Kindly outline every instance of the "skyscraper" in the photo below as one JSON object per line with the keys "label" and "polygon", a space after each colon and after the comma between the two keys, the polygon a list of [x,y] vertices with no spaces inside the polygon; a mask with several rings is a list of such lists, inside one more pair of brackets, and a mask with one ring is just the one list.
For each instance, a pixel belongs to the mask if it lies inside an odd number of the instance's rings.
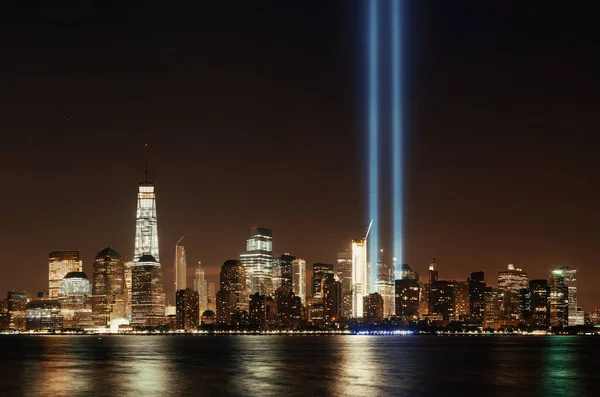
{"label": "skyscraper", "polygon": [[553,327],[564,327],[577,325],[577,289],[576,270],[568,267],[561,267],[552,271],[550,278],[550,295],[549,299],[550,305],[550,325]]}
{"label": "skyscraper", "polygon": [[434,257],[432,262],[429,266],[428,272],[429,280],[428,286],[429,286],[428,297],[429,295],[429,303],[428,314],[436,314],[434,307],[435,299],[433,299],[432,289],[435,287],[435,283],[437,282],[439,273],[438,273],[436,260]]}
{"label": "skyscraper", "polygon": [[364,303],[364,307],[363,311],[364,315],[364,320],[369,323],[375,323],[383,320],[384,316],[383,311],[383,299],[380,294],[376,293],[368,294],[363,301]]}
{"label": "skyscraper", "polygon": [[194,290],[198,292],[199,296],[199,310],[200,316],[204,311],[208,310],[208,286],[207,281],[205,278],[205,274],[204,270],[201,265],[201,262],[198,262],[198,265],[195,271],[194,280]]}
{"label": "skyscraper", "polygon": [[529,284],[531,304],[530,305],[530,322],[533,327],[540,329],[546,329],[549,325],[549,299],[550,291],[548,281],[544,279],[540,279],[536,280],[531,280]]}
{"label": "skyscraper", "polygon": [[392,265],[386,261],[383,252],[382,248],[379,253],[378,265],[378,279],[376,280],[377,286],[377,292],[382,296],[384,307],[384,318],[388,318],[395,314],[395,299],[394,276],[394,269]]}
{"label": "skyscraper", "polygon": [[340,322],[342,305],[342,284],[337,275],[333,273],[326,273],[321,281],[321,292],[323,304],[323,312],[324,321],[326,325]]}
{"label": "skyscraper", "polygon": [[507,270],[498,270],[498,292],[501,296],[502,300],[501,313],[502,320],[508,321],[512,321],[515,326],[520,316],[520,289],[528,289],[528,284],[527,273],[511,264],[509,264]]}
{"label": "skyscraper", "polygon": [[369,295],[368,274],[369,270],[367,264],[367,239],[352,239],[352,287],[353,293],[352,312],[352,316],[356,318],[362,318],[364,306],[363,301],[365,296]]}
{"label": "skyscraper", "polygon": [[400,317],[405,322],[413,321],[418,319],[419,311],[419,284],[416,279],[404,278],[395,280],[395,314]]}
{"label": "skyscraper", "polygon": [[28,300],[27,293],[24,291],[9,291],[7,295],[8,328],[13,330],[26,331],[26,307]]}
{"label": "skyscraper", "polygon": [[176,328],[180,330],[192,331],[197,329],[200,317],[199,310],[199,296],[198,292],[190,289],[180,289],[176,291]]}
{"label": "skyscraper", "polygon": [[104,326],[108,325],[111,319],[119,318],[125,316],[125,306],[126,304],[124,263],[119,253],[107,247],[96,255],[93,265],[92,294],[92,308],[94,323],[99,326]]}
{"label": "skyscraper", "polygon": [[235,260],[226,260],[221,268],[220,277],[220,290],[216,293],[217,315],[217,322],[224,324],[231,324],[236,312],[247,312],[249,307],[245,269],[239,261]]}
{"label": "skyscraper", "polygon": [[160,262],[158,238],[156,201],[153,182],[148,180],[147,163],[146,165],[145,180],[140,182],[138,188],[136,219],[136,230],[133,262],[137,263],[142,256],[147,255],[151,255],[154,259],[156,263],[160,266]]}
{"label": "skyscraper", "polygon": [[92,308],[90,296],[92,291],[91,285],[85,272],[69,272],[60,283],[60,291],[58,299],[60,304],[64,328],[75,328],[82,329],[94,326],[92,315]]}
{"label": "skyscraper", "polygon": [[293,275],[293,286],[292,284],[293,293],[300,298],[303,305],[307,305],[306,294],[306,260],[298,258],[292,261]]}
{"label": "skyscraper", "polygon": [[460,321],[464,320],[468,318],[470,314],[470,291],[468,282],[461,282],[457,281],[455,284],[455,319]]}
{"label": "skyscraper", "polygon": [[322,280],[329,274],[334,274],[334,267],[332,264],[318,263],[313,263],[313,272],[311,284],[311,293],[312,297],[318,298],[322,298],[322,292],[321,290],[322,286]]}
{"label": "skyscraper", "polygon": [[162,270],[160,265],[152,255],[147,254],[140,257],[133,267],[132,276],[132,317],[131,324],[134,326],[156,326],[163,322],[165,315],[165,297],[163,292],[162,275]]}
{"label": "skyscraper", "polygon": [[468,280],[469,288],[469,303],[470,319],[475,322],[483,322],[485,304],[484,295],[486,287],[486,283],[484,281],[484,272],[473,272]]}
{"label": "skyscraper", "polygon": [[272,277],[273,254],[272,253],[272,230],[260,227],[254,227],[248,230],[248,236],[245,253],[241,254],[241,262],[245,270],[246,276],[247,289],[250,294],[258,293],[264,295],[272,294],[273,290]]}
{"label": "skyscraper", "polygon": [[131,298],[132,324],[137,326],[150,325],[158,325],[163,321],[165,314],[165,298],[163,290],[163,277],[159,253],[157,219],[156,202],[153,182],[148,179],[148,170],[146,161],[145,180],[139,183],[138,190],[136,218],[136,230],[134,252],[133,258]]}
{"label": "skyscraper", "polygon": [[175,248],[175,291],[181,290],[185,290],[187,288],[186,277],[186,273],[187,269],[185,247],[181,243],[181,242],[185,236],[176,243]]}
{"label": "skyscraper", "polygon": [[352,317],[352,253],[348,250],[337,253],[336,272],[342,284],[342,311],[341,316],[344,318],[348,318]]}
{"label": "skyscraper", "polygon": [[66,275],[71,272],[82,272],[82,262],[80,259],[79,251],[51,251],[49,254],[49,299],[55,299],[58,297],[60,290],[60,284]]}
{"label": "skyscraper", "polygon": [[274,258],[273,267],[273,291],[282,286],[291,290],[293,283],[293,262],[296,258],[288,253],[278,255]]}

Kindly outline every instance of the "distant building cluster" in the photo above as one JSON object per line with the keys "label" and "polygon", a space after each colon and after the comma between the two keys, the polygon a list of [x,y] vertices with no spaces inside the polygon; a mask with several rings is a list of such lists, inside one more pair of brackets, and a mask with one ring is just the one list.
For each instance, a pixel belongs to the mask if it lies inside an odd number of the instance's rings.
{"label": "distant building cluster", "polygon": [[[353,239],[349,250],[338,253],[336,264],[312,263],[312,278],[307,281],[307,264],[304,259],[288,253],[273,254],[273,233],[269,228],[257,227],[249,228],[245,251],[236,259],[226,260],[221,267],[218,286],[207,281],[201,262],[196,265],[191,289],[187,283],[187,259],[182,237],[175,246],[175,306],[166,305],[163,287],[163,272],[159,254],[156,202],[153,183],[146,178],[138,187],[135,243],[131,260],[108,247],[98,253],[93,261],[91,281],[83,271],[79,251],[50,251],[48,259],[48,290],[32,297],[24,291],[9,291],[6,300],[0,302],[0,329],[18,331],[70,331],[109,329],[113,332],[159,327],[190,331],[200,328],[242,330],[351,328],[365,324],[391,324],[397,326],[418,326],[423,324],[439,326],[454,324],[473,329],[504,329],[524,326],[536,329],[557,329],[582,325],[600,325],[600,311],[595,311],[586,315],[577,302],[577,270],[567,267],[559,267],[551,272],[548,279],[529,280],[526,272],[512,265],[498,271],[496,287],[488,284],[483,272],[474,272],[464,281],[440,279],[435,259],[430,265],[425,282],[407,263],[396,267],[380,253],[376,264],[368,263],[367,248],[368,234],[363,238]],[[370,280],[371,266],[377,266],[377,280]]]}

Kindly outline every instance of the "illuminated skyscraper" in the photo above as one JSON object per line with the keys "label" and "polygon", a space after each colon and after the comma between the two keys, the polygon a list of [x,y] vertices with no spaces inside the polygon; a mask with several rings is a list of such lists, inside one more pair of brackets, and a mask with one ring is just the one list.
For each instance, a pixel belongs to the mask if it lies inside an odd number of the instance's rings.
{"label": "illuminated skyscraper", "polygon": [[577,289],[576,270],[568,267],[561,267],[552,271],[550,278],[550,325],[553,327],[563,327],[579,325],[577,322]]}
{"label": "illuminated skyscraper", "polygon": [[273,290],[275,290],[282,286],[290,290],[292,289],[293,281],[293,262],[296,258],[294,256],[287,253],[278,255],[274,258],[273,267]]}
{"label": "illuminated skyscraper", "polygon": [[428,295],[429,297],[429,301],[428,314],[437,314],[433,306],[435,301],[432,297],[432,290],[435,286],[438,279],[438,273],[436,260],[435,257],[429,267],[428,276],[429,274],[429,281],[428,285],[429,287],[429,291]]}
{"label": "illuminated skyscraper", "polygon": [[394,276],[394,268],[387,260],[386,262],[382,248],[379,253],[379,257],[377,266],[378,270],[378,279],[376,280],[377,286],[377,291],[382,297],[384,304],[384,319],[394,315],[395,311],[395,299]]}
{"label": "illuminated skyscraper", "polygon": [[507,270],[502,270],[498,271],[498,292],[502,298],[501,313],[502,320],[512,321],[516,324],[520,317],[520,290],[528,288],[528,282],[527,273],[511,264],[509,264]]}
{"label": "illuminated skyscraper", "polygon": [[363,308],[365,322],[374,323],[382,321],[384,317],[383,310],[383,299],[380,294],[376,293],[368,294],[363,301],[364,303],[364,310]]}
{"label": "illuminated skyscraper", "polygon": [[405,322],[414,321],[418,319],[419,309],[419,290],[420,290],[418,281],[415,279],[404,278],[406,279],[399,279],[395,280],[395,314],[401,318]]}
{"label": "illuminated skyscraper", "polygon": [[246,252],[241,255],[241,262],[246,272],[247,291],[251,294],[258,293],[262,295],[269,295],[273,293],[272,274],[273,259],[272,248],[272,230],[259,227],[249,228],[246,248]]}
{"label": "illuminated skyscraper", "polygon": [[298,258],[292,261],[293,275],[293,286],[292,284],[293,293],[300,298],[303,305],[307,305],[306,294],[306,260]]}
{"label": "illuminated skyscraper", "polygon": [[226,260],[221,268],[220,277],[220,290],[216,293],[217,319],[219,323],[231,325],[233,320],[238,312],[248,312],[249,303],[248,302],[249,297],[247,291],[247,285],[245,271],[239,260]]}
{"label": "illuminated skyscraper", "polygon": [[176,291],[176,328],[180,330],[192,331],[197,329],[200,317],[199,310],[199,296],[198,292],[190,289],[180,289]]}
{"label": "illuminated skyscraper", "polygon": [[323,314],[325,325],[339,323],[341,318],[342,300],[342,286],[338,276],[332,273],[326,273],[321,281],[321,292],[323,304]]}
{"label": "illuminated skyscraper", "polygon": [[81,329],[93,327],[92,308],[90,296],[92,291],[91,285],[85,272],[69,272],[60,283],[60,291],[58,299],[60,304],[64,328],[76,328]]}
{"label": "illuminated skyscraper", "polygon": [[367,256],[367,239],[352,239],[352,289],[353,291],[352,316],[356,318],[362,318],[364,305],[363,304],[364,297],[369,295]]}
{"label": "illuminated skyscraper", "polygon": [[133,258],[134,263],[137,263],[142,256],[147,255],[151,255],[154,259],[156,263],[160,266],[157,220],[156,200],[153,182],[148,180],[147,164],[146,167],[146,180],[139,183],[137,203],[136,222],[136,229],[134,253]]}
{"label": "illuminated skyscraper", "polygon": [[112,319],[124,317],[126,304],[124,263],[119,253],[108,247],[96,255],[93,265],[92,296],[92,308],[94,323],[99,326],[107,326]]}
{"label": "illuminated skyscraper", "polygon": [[469,283],[465,281],[466,282],[456,282],[455,285],[455,320],[461,321],[467,319],[470,314],[470,296]]}
{"label": "illuminated skyscraper", "polygon": [[26,307],[28,300],[27,293],[24,291],[9,291],[7,294],[7,298],[8,328],[13,330],[26,331]]}
{"label": "illuminated skyscraper", "polygon": [[165,298],[163,290],[163,277],[159,254],[157,219],[156,202],[153,182],[148,179],[148,171],[146,162],[145,180],[139,183],[136,218],[136,230],[134,252],[133,259],[131,297],[132,325],[138,326],[151,325],[157,325],[163,322],[165,314]]}
{"label": "illuminated skyscraper", "polygon": [[204,270],[201,265],[201,262],[198,262],[198,265],[195,271],[194,282],[194,290],[198,292],[199,296],[199,310],[200,316],[204,311],[208,310],[208,286],[207,281],[205,278],[205,274]]}
{"label": "illuminated skyscraper", "polygon": [[322,298],[322,280],[329,274],[334,274],[334,267],[332,264],[318,263],[313,263],[313,271],[311,283],[311,293],[312,297],[317,298]]}
{"label": "illuminated skyscraper", "polygon": [[343,318],[348,318],[352,317],[352,253],[348,250],[337,253],[336,272],[342,284],[342,310],[341,314]]}
{"label": "illuminated skyscraper", "polygon": [[175,247],[175,291],[181,290],[185,290],[187,288],[186,277],[186,273],[187,269],[185,247],[180,244],[185,236],[184,235],[177,243]]}
{"label": "illuminated skyscraper", "polygon": [[539,329],[547,329],[549,325],[549,299],[550,291],[548,281],[544,279],[540,279],[536,280],[531,280],[529,283],[531,301],[530,308],[530,321],[531,325]]}
{"label": "illuminated skyscraper", "polygon": [[164,321],[165,315],[165,297],[163,292],[162,275],[162,270],[160,265],[152,255],[144,255],[133,265],[132,276],[132,317],[131,324],[135,326],[155,326],[160,324]]}
{"label": "illuminated skyscraper", "polygon": [[486,287],[486,283],[484,281],[484,272],[480,271],[471,273],[471,277],[468,279],[469,289],[469,305],[470,319],[475,322],[483,322],[485,303],[484,296]]}
{"label": "illuminated skyscraper", "polygon": [[60,290],[60,285],[64,277],[71,272],[82,272],[82,261],[80,260],[79,251],[51,251],[49,254],[49,299],[55,299],[58,297]]}

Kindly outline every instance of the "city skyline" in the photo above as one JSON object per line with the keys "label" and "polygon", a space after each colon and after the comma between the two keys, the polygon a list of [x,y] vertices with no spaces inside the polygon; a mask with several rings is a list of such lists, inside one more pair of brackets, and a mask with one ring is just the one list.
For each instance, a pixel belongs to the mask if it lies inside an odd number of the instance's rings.
{"label": "city skyline", "polygon": [[[263,15],[248,4],[234,10],[211,4],[212,15],[227,15],[231,22],[225,26],[210,19],[210,13],[191,13],[147,7],[138,14],[126,6],[92,15],[80,9],[63,14],[16,10],[0,28],[16,40],[6,44],[7,60],[0,69],[11,78],[4,89],[3,130],[7,132],[1,161],[1,183],[10,193],[2,197],[2,206],[8,210],[0,232],[0,240],[7,253],[0,290],[44,291],[47,284],[47,251],[79,249],[84,271],[90,276],[94,255],[108,245],[124,255],[130,255],[134,234],[132,194],[135,182],[143,178],[141,144],[150,143],[149,172],[157,187],[165,293],[173,297],[172,246],[185,232],[188,263],[203,262],[208,279],[215,280],[223,261],[244,252],[247,228],[258,225],[274,230],[273,253],[290,253],[307,260],[307,270],[314,262],[335,263],[337,252],[348,248],[349,239],[363,236],[367,215],[363,108],[364,44],[355,33],[364,20],[360,3],[349,2],[324,6],[277,4]],[[595,267],[598,162],[594,160],[597,122],[591,110],[598,83],[588,49],[594,44],[584,27],[589,15],[548,7],[481,4],[465,16],[459,8],[441,2],[436,5],[410,5],[409,44],[406,120],[404,214],[404,262],[423,275],[431,258],[437,256],[442,276],[462,278],[479,269],[490,275],[512,263],[540,279],[557,266],[577,267],[581,275],[578,298],[586,310],[600,306],[600,292],[592,280],[600,276]],[[380,236],[392,234],[392,215],[382,201]],[[144,19],[162,22],[168,35],[158,36]],[[385,254],[393,252],[388,239],[380,238]],[[254,30],[254,20],[277,34]],[[107,143],[106,161],[98,160]],[[110,29],[97,21],[113,21]],[[246,173],[250,163],[257,177]],[[132,15],[125,21],[117,15]]]}

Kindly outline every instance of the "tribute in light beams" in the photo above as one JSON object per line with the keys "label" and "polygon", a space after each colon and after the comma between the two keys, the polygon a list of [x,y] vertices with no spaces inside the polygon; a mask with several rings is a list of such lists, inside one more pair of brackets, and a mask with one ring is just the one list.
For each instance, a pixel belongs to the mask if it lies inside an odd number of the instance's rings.
{"label": "tribute in light beams", "polygon": [[378,131],[379,127],[378,100],[378,30],[378,0],[369,0],[368,15],[368,96],[369,105],[368,112],[369,121],[368,125],[369,137],[369,217],[373,222],[369,244],[368,262],[370,263],[370,278],[369,283],[370,287],[364,291],[377,292],[377,282],[378,278],[377,265],[379,245],[378,237],[379,223],[378,215],[379,211],[378,204],[379,199],[378,194],[379,185],[378,180]]}
{"label": "tribute in light beams", "polygon": [[402,0],[392,0],[391,19],[392,40],[391,38],[392,68],[392,146],[393,153],[392,158],[393,198],[392,202],[393,208],[393,241],[394,273],[397,277],[401,277],[400,266],[403,260],[403,205],[402,196],[403,192],[402,157],[402,113],[403,103],[401,95],[402,74],[401,61],[401,47],[402,43],[400,25],[401,11],[401,4]]}

